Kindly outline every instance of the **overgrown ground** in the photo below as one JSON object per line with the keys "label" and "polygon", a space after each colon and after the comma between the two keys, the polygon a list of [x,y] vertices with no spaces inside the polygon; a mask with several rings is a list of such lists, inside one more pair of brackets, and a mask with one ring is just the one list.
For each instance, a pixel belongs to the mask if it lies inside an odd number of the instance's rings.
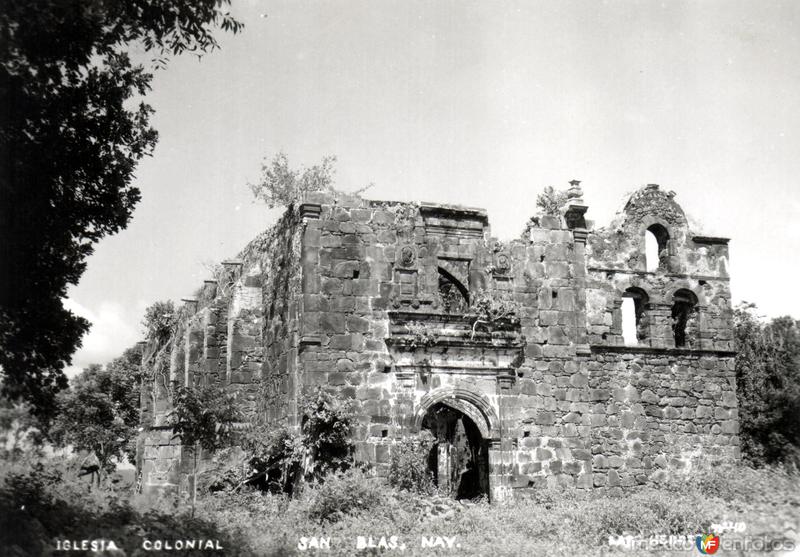
{"label": "overgrown ground", "polygon": [[[30,463],[4,466],[0,499],[0,539],[3,555],[50,555],[57,539],[113,539],[130,555],[144,554],[141,540],[219,539],[226,555],[289,555],[322,554],[315,549],[301,550],[302,544],[313,545],[311,538],[330,538],[330,550],[323,554],[339,555],[401,554],[406,555],[556,555],[649,554],[653,552],[609,546],[609,536],[692,535],[709,532],[712,524],[744,524],[745,532],[720,534],[723,544],[747,536],[775,541],[797,540],[800,499],[798,476],[776,469],[718,468],[693,479],[626,493],[622,496],[541,490],[535,497],[502,505],[479,503],[460,504],[437,497],[423,497],[393,490],[379,480],[370,479],[357,472],[329,479],[323,486],[308,488],[296,499],[250,492],[205,494],[199,498],[196,516],[191,519],[188,504],[153,503],[111,486],[89,492],[86,484],[70,479],[71,470],[51,460],[30,471]],[[372,537],[372,543],[405,544],[405,550],[357,549],[358,536]],[[438,545],[453,539],[453,549],[420,547],[423,535]],[[725,544],[719,554],[750,555],[756,551],[725,551]],[[684,554],[700,555],[694,547]],[[214,555],[210,550],[197,554]]]}

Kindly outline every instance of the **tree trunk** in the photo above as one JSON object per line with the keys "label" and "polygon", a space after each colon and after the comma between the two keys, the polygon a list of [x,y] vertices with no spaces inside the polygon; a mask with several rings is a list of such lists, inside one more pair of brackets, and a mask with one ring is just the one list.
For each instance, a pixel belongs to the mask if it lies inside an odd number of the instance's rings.
{"label": "tree trunk", "polygon": [[195,444],[193,455],[193,491],[192,496],[191,517],[194,518],[195,514],[196,501],[197,491],[197,474],[198,460],[197,453],[199,449],[199,444]]}

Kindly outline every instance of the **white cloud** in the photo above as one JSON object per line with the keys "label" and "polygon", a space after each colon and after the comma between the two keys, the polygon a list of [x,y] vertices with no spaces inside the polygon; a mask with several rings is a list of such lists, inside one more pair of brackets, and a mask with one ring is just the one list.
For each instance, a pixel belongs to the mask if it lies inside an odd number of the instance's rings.
{"label": "white cloud", "polygon": [[73,355],[72,364],[65,369],[68,376],[73,376],[92,363],[104,364],[118,356],[127,348],[135,344],[141,337],[140,331],[134,324],[136,319],[130,317],[122,305],[111,301],[102,301],[95,307],[91,308],[84,306],[73,299],[65,298],[63,301],[66,308],[90,321],[91,327],[89,331],[82,339],[82,347]]}

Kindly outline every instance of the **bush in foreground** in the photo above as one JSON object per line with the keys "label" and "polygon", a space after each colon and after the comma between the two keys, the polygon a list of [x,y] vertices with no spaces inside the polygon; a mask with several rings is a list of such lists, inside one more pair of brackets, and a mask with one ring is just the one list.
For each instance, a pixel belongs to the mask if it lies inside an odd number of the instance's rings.
{"label": "bush in foreground", "polygon": [[337,472],[327,477],[323,483],[311,486],[305,495],[308,499],[307,516],[312,520],[334,522],[346,515],[353,515],[379,507],[385,504],[385,487],[382,480],[368,477],[363,471],[354,468],[343,472]]}
{"label": "bush in foreground", "polygon": [[[218,540],[224,551],[197,551],[196,555],[251,555],[250,549],[240,549],[236,534],[225,530],[212,521],[192,518],[185,512],[173,512],[148,508],[136,510],[127,494],[108,490],[87,491],[87,484],[68,478],[51,462],[39,462],[27,473],[5,469],[0,487],[0,554],[19,557],[47,555],[55,551],[57,540],[111,540],[128,555],[144,554],[142,544],[144,540]],[[70,551],[75,555],[87,555],[91,552]],[[192,551],[185,551],[184,555],[194,555]]]}
{"label": "bush in foreground", "polygon": [[388,476],[388,480],[391,485],[399,489],[422,494],[429,494],[434,492],[436,488],[433,475],[428,466],[428,459],[435,442],[434,438],[427,430],[423,430],[418,436],[410,437],[405,437],[392,447]]}

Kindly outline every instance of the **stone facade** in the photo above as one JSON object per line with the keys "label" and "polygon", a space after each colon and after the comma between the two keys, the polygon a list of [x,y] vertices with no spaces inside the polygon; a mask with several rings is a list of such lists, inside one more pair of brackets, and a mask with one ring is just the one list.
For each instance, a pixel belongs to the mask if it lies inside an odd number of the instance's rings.
{"label": "stone facade", "polygon": [[[252,418],[298,425],[297,402],[305,389],[321,386],[355,403],[360,415],[355,434],[356,458],[373,464],[378,473],[385,473],[396,440],[429,428],[439,441],[431,454],[431,470],[457,494],[469,479],[470,495],[486,493],[493,501],[553,483],[580,488],[621,488],[643,484],[692,467],[738,459],[739,445],[727,239],[694,234],[673,195],[652,184],[634,193],[610,226],[595,229],[587,219],[579,183],[573,182],[560,215],[534,217],[521,238],[503,243],[491,237],[486,212],[457,206],[384,202],[313,193],[286,212],[277,224],[251,243],[235,261],[226,262],[222,276],[205,284],[199,299],[187,301],[179,331],[159,352],[145,350],[144,364],[154,381],[145,387],[139,464],[146,491],[177,486],[186,472],[187,450],[173,439],[165,422],[172,387],[188,382],[215,381],[241,393],[242,403]],[[647,261],[645,236],[651,235],[657,254]]]}

